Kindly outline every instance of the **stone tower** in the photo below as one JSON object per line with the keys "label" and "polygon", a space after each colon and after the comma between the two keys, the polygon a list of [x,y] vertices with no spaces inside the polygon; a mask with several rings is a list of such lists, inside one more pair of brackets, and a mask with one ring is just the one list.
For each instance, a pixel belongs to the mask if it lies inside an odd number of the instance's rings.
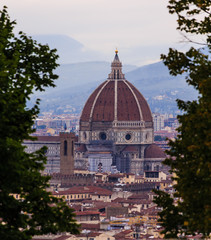
{"label": "stone tower", "polygon": [[60,173],[63,174],[73,174],[74,172],[74,152],[75,134],[73,133],[61,132],[60,135],[60,144],[61,142],[60,149]]}

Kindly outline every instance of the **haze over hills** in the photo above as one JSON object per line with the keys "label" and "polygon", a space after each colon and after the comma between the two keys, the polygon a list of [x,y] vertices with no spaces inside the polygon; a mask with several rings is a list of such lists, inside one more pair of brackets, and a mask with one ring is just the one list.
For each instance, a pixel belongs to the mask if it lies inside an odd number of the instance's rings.
{"label": "haze over hills", "polygon": [[65,64],[81,62],[94,61],[96,60],[101,61],[105,60],[105,58],[103,54],[92,50],[87,49],[83,44],[76,40],[68,36],[64,35],[55,34],[49,35],[51,34],[48,34],[44,35],[32,35],[33,39],[37,40],[37,42],[44,44],[48,44],[51,49],[56,47],[57,51],[58,56],[59,54],[59,58],[58,62],[61,64]]}
{"label": "haze over hills", "polygon": [[[89,96],[100,83],[107,79],[108,73],[110,73],[110,63],[104,62],[90,62],[86,63],[82,63],[61,65],[57,72],[59,79],[55,82],[57,86],[56,88],[48,88],[45,93],[36,93],[31,100],[34,102],[36,97],[42,98],[41,111],[52,111],[56,113],[71,112],[76,112],[80,113],[85,103]],[[126,79],[135,85],[148,101],[151,108],[152,112],[162,112],[175,113],[177,109],[175,100],[178,98],[186,100],[196,98],[196,92],[188,86],[183,77],[173,77],[169,75],[168,70],[161,62],[156,63],[137,68],[134,66],[123,66],[123,73],[125,71]],[[131,68],[132,70],[126,73],[126,70],[130,70]]]}
{"label": "haze over hills", "polygon": [[[41,106],[41,111],[51,111],[55,113],[72,112],[80,113],[85,103],[89,96],[98,85],[107,79],[110,69],[111,62],[99,61],[105,57],[98,52],[87,50],[83,44],[67,36],[59,35],[39,35],[32,37],[43,44],[48,44],[52,48],[57,48],[60,58],[59,62],[61,65],[56,69],[56,73],[59,75],[59,79],[54,83],[58,86],[54,88],[47,88],[45,93],[34,93],[29,104],[30,107],[37,97],[42,99]],[[175,113],[178,111],[175,100],[178,98],[186,100],[191,100],[196,97],[196,91],[186,84],[184,76],[171,77],[166,66],[161,62],[154,63],[139,67],[132,65],[128,65],[124,64],[124,58],[119,57],[123,62],[123,72],[128,80],[142,93],[147,100],[151,108],[152,112],[169,113]]]}
{"label": "haze over hills", "polygon": [[[84,63],[65,64],[61,64],[56,71],[56,72],[60,77],[58,81],[56,82],[57,86],[58,89],[62,88],[71,87],[98,81],[102,80],[107,78],[108,74],[110,71],[110,67],[111,63],[107,62],[82,62]],[[123,69],[127,72],[131,71],[137,68],[137,66],[131,65],[125,65]]]}

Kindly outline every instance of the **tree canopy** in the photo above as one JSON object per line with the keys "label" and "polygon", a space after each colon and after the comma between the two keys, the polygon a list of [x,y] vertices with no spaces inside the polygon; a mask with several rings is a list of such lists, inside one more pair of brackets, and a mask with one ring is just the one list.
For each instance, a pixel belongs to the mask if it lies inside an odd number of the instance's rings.
{"label": "tree canopy", "polygon": [[[168,8],[171,14],[177,14],[178,18],[178,29],[186,34],[186,39],[192,40],[192,35],[201,35],[204,40],[198,44],[205,47],[198,49],[191,47],[186,53],[180,52],[174,49],[170,49],[168,55],[161,55],[165,65],[168,66],[171,75],[185,74],[187,83],[195,88],[199,94],[197,100],[185,102],[181,100],[177,100],[178,107],[185,113],[177,117],[181,126],[178,129],[178,135],[176,140],[169,143],[171,148],[167,153],[169,156],[163,163],[170,166],[172,174],[176,177],[172,178],[177,182],[174,186],[175,193],[171,195],[161,191],[154,191],[158,194],[154,202],[163,209],[160,214],[160,221],[164,229],[165,238],[176,238],[191,234],[201,233],[205,237],[209,236],[211,229],[211,206],[210,202],[211,196],[211,63],[210,59],[211,47],[211,0],[170,0]],[[205,55],[205,49],[209,51]]]}
{"label": "tree canopy", "polygon": [[[59,77],[52,72],[58,65],[56,62],[58,56],[55,49],[51,51],[48,46],[39,44],[30,37],[21,32],[16,37],[13,31],[16,22],[10,20],[6,6],[0,12],[0,154],[0,222],[0,239],[8,240],[12,239],[19,240],[30,239],[34,235],[62,232],[78,233],[78,226],[73,217],[73,210],[67,206],[63,199],[59,199],[52,196],[51,193],[46,191],[48,186],[49,177],[44,176],[40,173],[44,168],[44,164],[46,163],[45,148],[30,154],[26,153],[22,144],[23,140],[33,138],[29,135],[33,132],[32,128],[33,122],[39,111],[39,98],[36,102],[33,108],[29,109],[25,106],[33,91],[44,91],[46,87],[54,87],[54,81]],[[20,200],[15,199],[14,194],[20,196]]]}

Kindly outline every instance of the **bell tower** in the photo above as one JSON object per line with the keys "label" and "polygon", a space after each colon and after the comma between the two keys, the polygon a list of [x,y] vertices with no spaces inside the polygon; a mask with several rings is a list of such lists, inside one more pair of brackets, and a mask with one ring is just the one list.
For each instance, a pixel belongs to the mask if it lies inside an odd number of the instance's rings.
{"label": "bell tower", "polygon": [[60,132],[60,173],[63,174],[73,174],[74,172],[74,151],[75,135],[74,133],[62,132]]}

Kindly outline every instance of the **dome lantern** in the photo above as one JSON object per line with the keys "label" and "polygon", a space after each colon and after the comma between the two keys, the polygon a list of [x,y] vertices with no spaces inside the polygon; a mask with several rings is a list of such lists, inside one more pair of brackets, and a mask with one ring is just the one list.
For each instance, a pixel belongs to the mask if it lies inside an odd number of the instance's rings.
{"label": "dome lantern", "polygon": [[108,79],[116,79],[114,80],[118,79],[116,80],[121,79],[125,79],[125,77],[123,73],[122,72],[122,64],[119,59],[118,52],[117,48],[115,51],[115,56],[113,62],[111,64],[111,72],[108,76]]}

